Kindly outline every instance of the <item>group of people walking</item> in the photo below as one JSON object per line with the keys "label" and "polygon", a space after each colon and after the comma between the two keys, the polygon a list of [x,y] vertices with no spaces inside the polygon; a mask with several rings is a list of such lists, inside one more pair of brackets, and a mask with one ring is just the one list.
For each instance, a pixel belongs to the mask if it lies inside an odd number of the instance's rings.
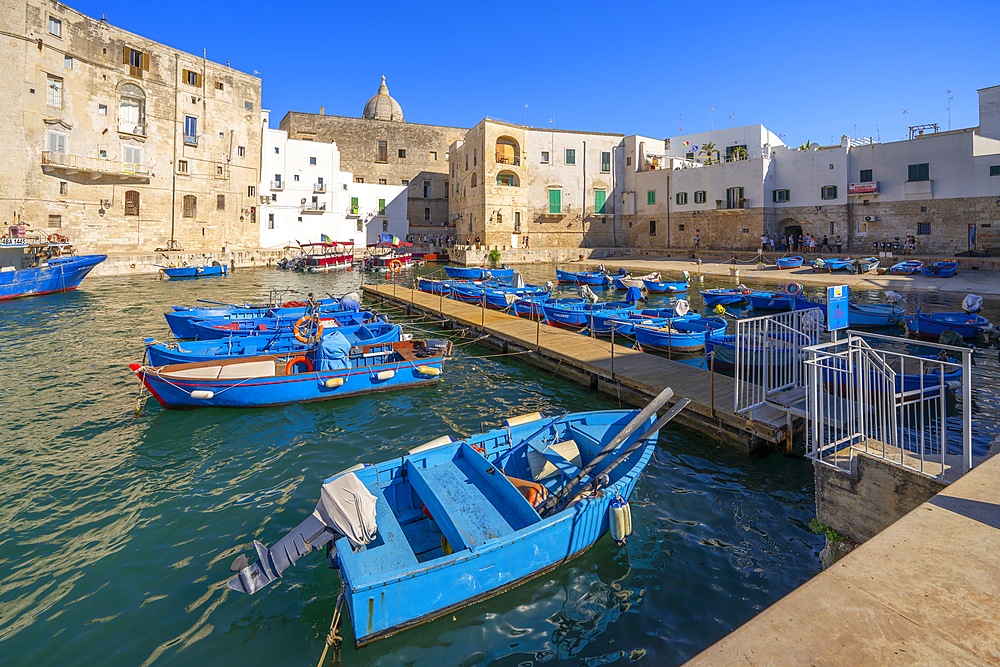
{"label": "group of people walking", "polygon": [[833,251],[841,254],[843,246],[841,236],[837,236],[832,243],[826,234],[819,241],[813,234],[783,235],[776,238],[765,234],[761,236],[761,252],[773,252],[779,248],[783,252],[800,252],[805,254],[826,253]]}

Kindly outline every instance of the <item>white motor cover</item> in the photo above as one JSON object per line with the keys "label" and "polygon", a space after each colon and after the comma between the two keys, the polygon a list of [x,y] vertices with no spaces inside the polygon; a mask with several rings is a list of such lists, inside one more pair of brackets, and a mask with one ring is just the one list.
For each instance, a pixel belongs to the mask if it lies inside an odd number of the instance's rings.
{"label": "white motor cover", "polygon": [[579,287],[579,293],[581,297],[587,299],[591,303],[595,303],[598,301],[598,297],[592,290],[589,285],[584,284]]}
{"label": "white motor cover", "polygon": [[905,296],[897,292],[890,290],[885,291],[885,296],[888,303],[893,304],[905,302],[906,298]]}
{"label": "white motor cover", "polygon": [[690,310],[690,306],[687,300],[683,299],[678,299],[674,305],[674,310],[678,316],[685,316]]}
{"label": "white motor cover", "polygon": [[969,294],[963,299],[962,306],[963,310],[968,313],[977,313],[982,309],[983,301],[983,296],[973,294]]}
{"label": "white motor cover", "polygon": [[327,526],[347,537],[354,547],[368,544],[374,539],[377,532],[376,513],[376,497],[372,495],[356,475],[352,472],[338,476],[322,486],[320,499],[313,513],[319,519]]}

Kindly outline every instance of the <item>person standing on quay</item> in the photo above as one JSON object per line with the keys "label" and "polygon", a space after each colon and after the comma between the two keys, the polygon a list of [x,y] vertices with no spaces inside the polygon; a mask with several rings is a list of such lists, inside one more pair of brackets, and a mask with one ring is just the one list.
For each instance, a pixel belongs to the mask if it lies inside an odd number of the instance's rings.
{"label": "person standing on quay", "polygon": [[837,235],[835,243],[836,247],[836,251],[838,255],[841,254],[842,250],[842,243],[841,236]]}
{"label": "person standing on quay", "polygon": [[700,249],[700,234],[695,234],[694,241],[696,250]]}
{"label": "person standing on quay", "polygon": [[525,235],[524,240],[524,249],[528,249],[529,247],[529,236],[527,235]]}

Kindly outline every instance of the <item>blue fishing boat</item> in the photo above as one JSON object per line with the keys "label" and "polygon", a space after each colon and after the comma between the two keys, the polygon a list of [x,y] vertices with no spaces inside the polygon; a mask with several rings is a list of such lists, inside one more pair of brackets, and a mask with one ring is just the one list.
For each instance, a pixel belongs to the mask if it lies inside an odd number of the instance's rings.
{"label": "blue fishing boat", "polygon": [[798,268],[802,266],[804,262],[804,257],[795,255],[797,256],[782,257],[775,260],[776,265],[778,269],[787,269]]}
{"label": "blue fishing boat", "polygon": [[823,305],[800,296],[799,292],[792,294],[785,292],[763,291],[751,291],[747,296],[749,304],[754,310],[789,311],[816,308],[822,309]]}
{"label": "blue fishing boat", "polygon": [[75,290],[92,269],[108,257],[103,254],[74,256],[72,248],[63,238],[52,234],[49,241],[29,242],[23,235],[23,227],[14,225],[11,236],[0,237],[0,301],[28,296],[34,296]]}
{"label": "blue fishing boat", "polygon": [[626,500],[652,457],[659,429],[689,402],[683,398],[655,422],[655,411],[672,393],[668,388],[641,412],[625,410],[571,413],[555,418],[535,414],[504,420],[505,427],[456,441],[447,435],[411,449],[407,454],[372,465],[357,465],[324,481],[316,510],[270,549],[255,540],[253,544],[257,559],[252,565],[243,554],[232,563],[228,588],[250,594],[281,578],[283,572],[310,551],[327,546],[330,563],[339,567],[342,602],[350,617],[356,645],[362,646],[518,586],[581,554],[608,532],[621,545],[631,531],[632,515]]}
{"label": "blue fishing boat", "polygon": [[855,268],[855,260],[849,257],[844,258],[819,258],[811,262],[811,266],[814,272],[824,270],[831,272],[841,270],[846,270],[850,271]]}
{"label": "blue fishing boat", "polygon": [[954,260],[944,260],[929,264],[922,269],[922,275],[930,277],[941,277],[941,278],[954,276],[957,272],[958,268],[958,262]]}
{"label": "blue fishing boat", "polygon": [[465,285],[456,284],[451,287],[450,298],[468,303],[481,304],[484,300],[488,306],[500,309],[505,309],[515,300],[530,296],[548,296],[548,289],[542,286],[509,287],[465,284]]}
{"label": "blue fishing boat", "polygon": [[572,272],[556,269],[557,282],[567,284],[585,285],[602,287],[610,285],[613,279],[604,270]]}
{"label": "blue fishing boat", "polygon": [[[961,385],[962,369],[956,358],[945,359],[951,365],[942,365],[940,357],[933,355],[917,355],[908,357],[894,354],[890,355],[879,355],[881,360],[877,369],[870,370],[871,383],[876,386],[880,386],[888,374],[892,379],[895,392],[910,394],[906,397],[912,400],[916,396],[927,398],[939,396],[942,391],[948,393],[956,391]],[[830,386],[843,386],[853,378],[856,383],[864,378],[863,371],[852,374],[847,373],[847,360],[843,358],[831,357],[824,360],[823,377],[826,384]]]}
{"label": "blue fishing boat", "polygon": [[503,281],[512,279],[514,274],[514,270],[503,266],[499,268],[475,267],[464,267],[444,266],[444,270],[448,277],[453,279],[472,280],[485,280],[494,279]]}
{"label": "blue fishing boat", "polygon": [[648,293],[653,294],[662,294],[685,293],[689,290],[689,283],[687,280],[677,281],[670,281],[648,280],[643,279],[643,283]]}
{"label": "blue fishing boat", "polygon": [[916,260],[909,260],[893,264],[887,272],[894,274],[913,275],[921,272],[924,267],[923,262]]}
{"label": "blue fishing boat", "polygon": [[[740,352],[743,356],[740,363],[745,366],[760,369],[785,369],[800,360],[802,354],[799,336],[780,333],[771,333],[765,336],[758,336],[755,342],[748,343],[744,342]],[[711,336],[705,341],[706,359],[711,355],[714,370],[734,370],[736,366],[737,350],[737,335],[727,334],[722,336]],[[813,340],[814,345],[819,340]]]}
{"label": "blue fishing boat", "polygon": [[171,279],[183,279],[225,276],[228,268],[225,264],[221,264],[217,262],[212,265],[201,266],[159,267],[162,273]]}
{"label": "blue fishing boat", "polygon": [[[191,322],[191,326],[195,332],[195,339],[208,340],[273,332],[293,332],[297,324],[311,318],[307,313],[299,317],[269,317],[235,320],[223,318],[211,318]],[[327,327],[367,324],[377,320],[377,316],[372,311],[331,311],[319,313],[320,321]]]}
{"label": "blue fishing boat", "polygon": [[626,269],[622,268],[617,275],[613,276],[613,285],[616,290],[626,290],[631,287],[636,287],[640,289],[645,289],[644,280],[659,281],[661,276],[659,272],[654,272],[641,276],[632,276]]}
{"label": "blue fishing boat", "polygon": [[641,348],[674,352],[698,352],[704,350],[708,339],[720,339],[726,335],[727,323],[722,317],[699,317],[697,318],[680,318],[669,320],[663,325],[638,324],[633,328],[636,341]]}
{"label": "blue fishing boat", "polygon": [[980,331],[988,329],[992,324],[984,317],[977,314],[965,312],[950,312],[924,313],[918,309],[914,315],[906,316],[904,320],[908,331],[913,336],[927,340],[938,340],[942,333],[952,330],[964,339],[974,339]]}
{"label": "blue fishing boat", "polygon": [[192,323],[206,319],[239,321],[263,318],[280,318],[294,320],[312,311],[323,313],[355,309],[359,304],[354,294],[345,295],[344,300],[333,298],[314,301],[287,301],[278,305],[270,306],[264,305],[256,306],[252,305],[218,304],[211,308],[194,308],[183,306],[173,306],[171,311],[163,314],[175,338],[195,338],[198,334]]}
{"label": "blue fishing boat", "polygon": [[883,328],[903,325],[903,319],[905,312],[903,307],[893,303],[877,304],[868,304],[850,303],[848,312],[849,326],[859,328]]}
{"label": "blue fishing boat", "polygon": [[701,317],[697,312],[690,310],[689,304],[683,300],[678,300],[674,307],[666,308],[649,308],[638,310],[611,310],[594,312],[588,325],[595,335],[610,335],[613,329],[616,334],[628,336],[634,336],[635,325],[642,324],[661,326],[668,324],[671,319],[678,318],[693,319]]}
{"label": "blue fishing boat", "polygon": [[[225,339],[195,340],[178,343],[160,343],[151,338],[146,339],[146,358],[149,366],[162,366],[172,364],[188,363],[225,358],[263,355],[296,356],[307,353],[314,345],[308,341],[303,342],[295,337],[293,333],[278,333],[270,332],[263,335],[252,334]],[[401,326],[386,323],[376,322],[367,324],[343,326],[333,330],[346,338],[353,346],[395,342],[402,339]]]}
{"label": "blue fishing boat", "polygon": [[735,288],[723,288],[703,290],[700,292],[704,300],[706,308],[718,305],[742,305],[748,303],[748,296],[752,291],[742,287]]}
{"label": "blue fishing boat", "polygon": [[540,304],[546,323],[552,326],[567,328],[580,328],[590,326],[592,318],[596,314],[613,312],[622,313],[631,310],[634,306],[626,302],[613,302],[591,303],[585,300],[580,303],[563,300],[554,300]]}
{"label": "blue fishing boat", "polygon": [[240,357],[157,367],[131,363],[130,368],[150,393],[166,409],[184,409],[206,407],[259,407],[328,400],[432,384],[438,381],[442,372],[443,359],[450,350],[450,342],[413,340],[362,346],[353,350],[349,341],[336,331],[323,336],[313,351],[291,358],[275,355]]}

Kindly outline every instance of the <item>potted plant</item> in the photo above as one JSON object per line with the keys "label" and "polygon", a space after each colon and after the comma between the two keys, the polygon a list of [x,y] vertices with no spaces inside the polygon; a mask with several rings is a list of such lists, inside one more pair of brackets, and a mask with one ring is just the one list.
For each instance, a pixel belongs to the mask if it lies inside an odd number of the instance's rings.
{"label": "potted plant", "polygon": [[488,263],[491,268],[496,268],[500,265],[501,254],[499,250],[494,248],[485,255],[485,259]]}

